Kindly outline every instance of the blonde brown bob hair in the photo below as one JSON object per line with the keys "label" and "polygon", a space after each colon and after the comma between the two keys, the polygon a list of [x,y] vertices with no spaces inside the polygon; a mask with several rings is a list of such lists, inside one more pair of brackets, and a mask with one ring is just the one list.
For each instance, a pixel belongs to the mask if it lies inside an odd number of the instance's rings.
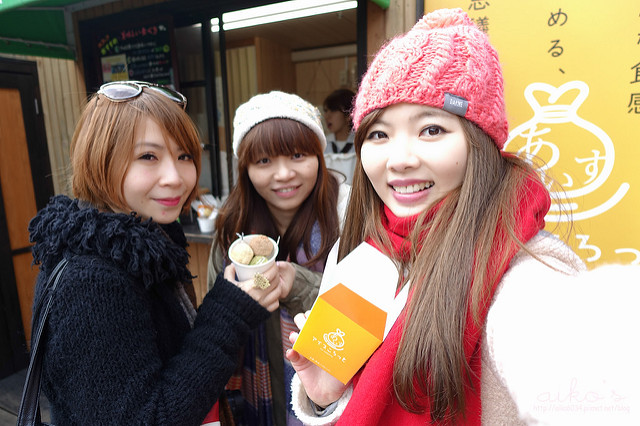
{"label": "blonde brown bob hair", "polygon": [[[126,173],[133,159],[136,127],[144,118],[151,118],[159,125],[165,138],[172,137],[180,148],[192,156],[198,180],[201,172],[201,148],[198,130],[190,118],[177,103],[158,93],[144,88],[140,96],[121,102],[114,102],[102,95],[94,94],[85,107],[77,124],[70,146],[70,154],[72,171],[71,186],[75,197],[90,203],[98,209],[126,211],[131,210],[124,199],[123,184]],[[197,194],[197,183],[183,207],[187,209]]]}

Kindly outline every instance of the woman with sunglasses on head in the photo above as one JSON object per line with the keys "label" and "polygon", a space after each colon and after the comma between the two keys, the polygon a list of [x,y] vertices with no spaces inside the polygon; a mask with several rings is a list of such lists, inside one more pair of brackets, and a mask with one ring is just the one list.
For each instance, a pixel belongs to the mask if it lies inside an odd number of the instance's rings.
{"label": "woman with sunglasses on head", "polygon": [[[335,251],[330,254],[325,273],[328,278],[338,261],[365,241],[393,260],[399,272],[397,291],[409,293],[407,303],[385,339],[347,385],[342,383],[291,349],[287,354],[297,373],[292,385],[295,413],[309,425],[413,425],[638,424],[634,405],[640,403],[637,389],[638,367],[630,329],[639,323],[635,300],[639,292],[637,268],[624,270],[604,287],[596,288],[613,269],[592,276],[578,256],[558,238],[543,230],[551,196],[531,164],[502,149],[508,135],[501,70],[497,54],[486,36],[460,8],[427,13],[408,33],[393,39],[380,50],[362,80],[354,106],[355,144],[358,159],[344,229]],[[624,401],[632,415],[619,411],[621,422],[594,420],[588,409],[615,405]],[[306,315],[300,314],[295,321],[302,327]]]}
{"label": "woman with sunglasses on head", "polygon": [[[224,418],[225,410],[220,410],[217,401],[235,367],[239,349],[251,330],[278,307],[280,276],[275,266],[262,274],[273,284],[265,291],[235,281],[233,276],[220,275],[196,312],[184,234],[177,218],[195,196],[200,167],[200,142],[196,128],[185,112],[186,99],[178,92],[141,82],[106,83],[88,102],[77,125],[70,147],[73,199],[58,194],[29,224],[34,260],[40,267],[34,302],[35,307],[43,297],[43,287],[55,266],[64,258],[68,260],[54,295],[45,333],[42,388],[51,405],[53,424],[91,424],[200,425],[205,418]],[[34,312],[34,330],[41,313]]]}
{"label": "woman with sunglasses on head", "polygon": [[287,336],[295,327],[291,317],[310,308],[316,296],[327,254],[338,237],[340,222],[348,196],[349,186],[340,183],[341,176],[333,175],[325,166],[323,155],[326,143],[319,112],[313,105],[296,95],[277,91],[268,93],[256,95],[237,109],[234,121],[233,149],[238,161],[238,179],[216,219],[216,234],[209,261],[209,285],[214,285],[214,279],[229,262],[227,251],[238,234],[264,234],[279,242],[278,264],[282,278],[280,309],[274,312],[266,323],[255,331],[245,346],[241,366],[240,389],[245,402],[243,424],[267,426],[272,425],[299,424],[290,410],[289,384],[294,371],[284,357],[283,349],[290,347]]}

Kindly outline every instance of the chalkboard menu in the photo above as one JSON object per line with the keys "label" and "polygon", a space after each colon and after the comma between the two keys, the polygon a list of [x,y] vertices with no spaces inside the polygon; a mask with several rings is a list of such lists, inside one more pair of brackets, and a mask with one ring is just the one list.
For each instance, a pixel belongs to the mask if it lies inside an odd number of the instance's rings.
{"label": "chalkboard menu", "polygon": [[97,19],[81,26],[81,39],[92,42],[82,44],[85,70],[96,70],[85,77],[88,87],[92,92],[103,83],[119,80],[138,80],[176,87],[177,79],[174,65],[176,56],[174,50],[172,17],[164,15],[143,19],[128,17],[129,19],[117,19],[111,16]]}
{"label": "chalkboard menu", "polygon": [[170,35],[168,24],[164,23],[157,23],[148,25],[133,25],[105,33],[96,46],[99,51],[103,82],[119,80],[139,80],[153,82],[164,85],[173,85]]}

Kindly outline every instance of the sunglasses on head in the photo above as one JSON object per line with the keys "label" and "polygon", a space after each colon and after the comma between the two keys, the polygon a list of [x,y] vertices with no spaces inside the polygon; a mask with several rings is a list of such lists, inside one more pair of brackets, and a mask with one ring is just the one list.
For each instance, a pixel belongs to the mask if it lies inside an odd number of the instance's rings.
{"label": "sunglasses on head", "polygon": [[175,102],[186,110],[187,99],[184,95],[177,91],[151,83],[139,81],[116,81],[103,84],[99,89],[97,93],[104,96],[108,99],[114,102],[124,102],[137,97],[143,92],[143,88],[147,88],[168,98]]}

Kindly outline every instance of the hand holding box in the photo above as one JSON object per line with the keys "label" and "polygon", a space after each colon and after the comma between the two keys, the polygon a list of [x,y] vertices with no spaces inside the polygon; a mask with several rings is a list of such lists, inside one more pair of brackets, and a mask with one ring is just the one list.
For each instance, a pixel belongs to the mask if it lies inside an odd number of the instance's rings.
{"label": "hand holding box", "polygon": [[367,243],[363,243],[348,255],[329,273],[324,276],[319,295],[293,348],[295,350],[345,384],[350,380],[382,342],[395,322],[406,301],[408,285],[396,296],[398,277],[397,269],[392,260]]}

